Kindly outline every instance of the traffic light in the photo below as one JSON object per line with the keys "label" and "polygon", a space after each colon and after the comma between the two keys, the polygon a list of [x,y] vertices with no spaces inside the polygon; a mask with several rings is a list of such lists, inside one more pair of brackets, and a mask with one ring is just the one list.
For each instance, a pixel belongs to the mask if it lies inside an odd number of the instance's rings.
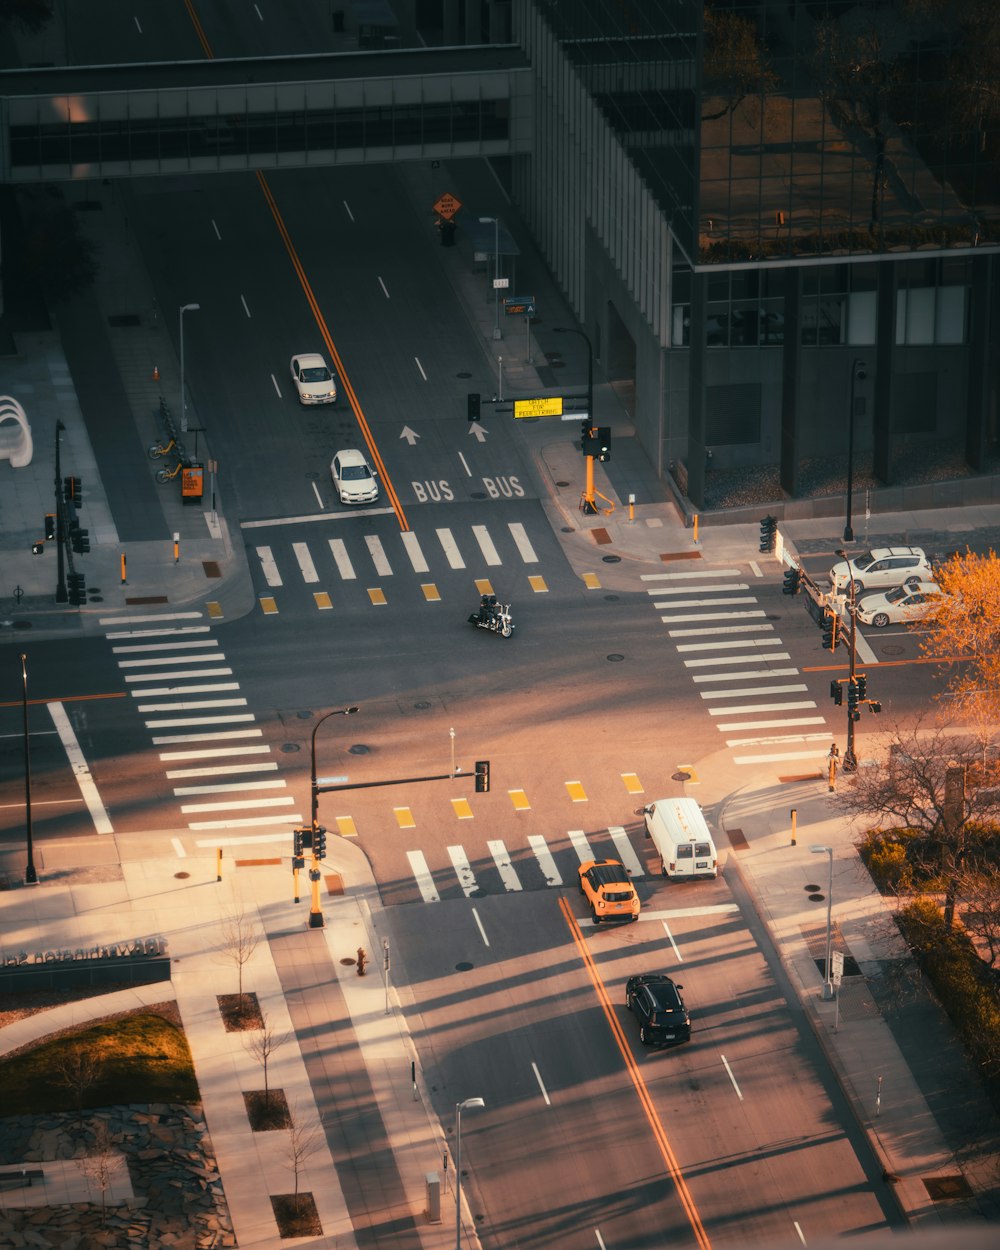
{"label": "traffic light", "polygon": [[770,553],[774,551],[776,546],[777,520],[772,516],[767,516],[760,521],[760,536],[759,551],[763,553]]}
{"label": "traffic light", "polygon": [[863,673],[856,674],[856,681],[858,692],[859,701],[866,699],[867,687],[867,676]]}
{"label": "traffic light", "polygon": [[602,462],[608,462],[611,458],[611,431],[610,427],[598,427],[597,432],[597,439],[599,451],[598,459]]}
{"label": "traffic light", "polygon": [[323,859],[326,854],[326,831],[325,827],[320,826],[315,831],[312,848],[314,856],[319,859]]}
{"label": "traffic light", "polygon": [[83,605],[86,601],[86,594],[85,577],[82,573],[70,572],[67,577],[68,599],[69,603],[78,606]]}
{"label": "traffic light", "polygon": [[834,702],[838,706],[842,706],[843,702],[843,686],[841,682],[835,679],[830,682],[830,695]]}
{"label": "traffic light", "polygon": [[796,566],[792,566],[785,572],[783,582],[783,594],[789,595],[793,596],[799,592],[801,580],[801,572]]}
{"label": "traffic light", "polygon": [[297,828],[293,830],[293,854],[296,858],[301,857],[303,848],[302,837],[302,829]]}
{"label": "traffic light", "polygon": [[581,432],[580,447],[584,454],[588,454],[589,445],[591,440],[591,422],[588,420],[581,422]]}
{"label": "traffic light", "polygon": [[861,717],[858,707],[859,697],[857,683],[855,679],[851,679],[848,683],[847,691],[848,705],[848,714],[850,719],[857,720]]}
{"label": "traffic light", "polygon": [[467,398],[467,417],[470,422],[476,422],[480,421],[481,413],[481,397],[479,393],[468,393]]}
{"label": "traffic light", "polygon": [[870,700],[868,703],[869,709],[872,714],[880,714],[882,710],[882,706],[880,701]]}
{"label": "traffic light", "polygon": [[68,476],[64,478],[64,499],[75,507],[81,507],[82,491],[82,486],[81,479],[74,476]]}
{"label": "traffic light", "polygon": [[70,527],[69,535],[73,551],[79,554],[84,554],[90,552],[89,530],[80,527],[79,522],[73,522]]}
{"label": "traffic light", "polygon": [[56,515],[48,512],[45,516],[45,540],[52,540],[55,538],[56,528]]}
{"label": "traffic light", "polygon": [[475,768],[475,793],[488,793],[490,790],[490,765],[489,761],[476,761]]}
{"label": "traffic light", "polygon": [[823,648],[834,651],[839,640],[840,620],[836,612],[832,609],[827,608],[824,613],[823,630]]}

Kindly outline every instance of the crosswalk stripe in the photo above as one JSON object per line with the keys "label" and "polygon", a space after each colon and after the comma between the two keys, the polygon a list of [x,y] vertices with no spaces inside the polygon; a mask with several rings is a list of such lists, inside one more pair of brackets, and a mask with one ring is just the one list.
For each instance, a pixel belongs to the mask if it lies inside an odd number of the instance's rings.
{"label": "crosswalk stripe", "polygon": [[160,629],[109,632],[104,635],[109,640],[146,638],[193,634],[199,633],[204,634],[210,632],[210,625],[198,625],[196,626],[168,627]]}
{"label": "crosswalk stripe", "polygon": [[292,547],[305,583],[315,583],[320,580],[310,553],[308,544],[303,542],[293,542]]}
{"label": "crosswalk stripe", "polygon": [[758,598],[752,594],[745,596],[731,596],[709,599],[667,600],[654,602],[653,607],[658,610],[703,607],[711,607],[758,603]]}
{"label": "crosswalk stripe", "polygon": [[[683,660],[685,668],[692,668],[733,665],[747,663],[765,663],[777,660],[786,660],[790,658],[789,654],[785,652],[767,653],[718,657],[705,657],[698,659]],[[718,675],[720,679],[724,676],[729,680],[738,674],[727,673]],[[695,676],[694,681],[706,679]],[[759,677],[761,673],[753,674]]]}
{"label": "crosswalk stripe", "polygon": [[826,756],[826,752],[823,748],[819,747],[813,751],[784,752],[780,753],[739,756],[734,756],[734,763],[741,764],[775,763],[806,759],[818,759]]}
{"label": "crosswalk stripe", "polygon": [[376,535],[365,535],[365,542],[376,571],[379,576],[392,576],[392,569],[382,543]]}
{"label": "crosswalk stripe", "polygon": [[456,570],[465,568],[466,566],[450,529],[444,528],[438,528],[436,533],[449,564],[452,569]]}
{"label": "crosswalk stripe", "polygon": [[502,840],[490,840],[487,845],[505,887],[509,892],[519,892],[523,889],[511,862],[509,854]]}
{"label": "crosswalk stripe", "polygon": [[594,853],[583,831],[581,830],[571,830],[566,834],[581,864],[587,862],[595,858]]}
{"label": "crosswalk stripe", "polygon": [[472,532],[476,539],[487,565],[496,566],[502,563],[500,556],[489,534],[487,527],[483,525],[472,525]]}
{"label": "crosswalk stripe", "polygon": [[523,561],[527,563],[537,563],[538,559],[523,524],[516,523],[509,523],[508,527]]}
{"label": "crosswalk stripe", "polygon": [[809,700],[793,702],[764,703],[760,704],[723,707],[707,709],[712,717],[729,716],[736,714],[753,714],[770,711],[790,711],[817,707],[816,702]]}
{"label": "crosswalk stripe", "polygon": [[419,851],[407,851],[407,858],[424,902],[440,902],[440,896],[436,888],[424,855]]}
{"label": "crosswalk stripe", "polygon": [[200,726],[242,723],[253,721],[256,717],[251,713],[220,716],[180,718],[161,720],[146,721],[145,726],[150,729],[202,725]]}
{"label": "crosswalk stripe", "polygon": [[[753,639],[740,637],[714,641],[705,641],[677,644],[677,652],[682,653],[703,651],[730,650],[737,648],[769,648],[782,645],[779,639],[775,638],[761,639]],[[699,631],[713,636],[719,631]]]}
{"label": "crosswalk stripe", "polygon": [[253,763],[218,765],[203,767],[172,770],[168,770],[165,775],[168,780],[177,780],[198,777],[234,775],[270,771],[277,771],[279,765],[274,761]]}
{"label": "crosswalk stripe", "polygon": [[815,732],[795,735],[758,736],[751,738],[728,739],[726,743],[727,747],[739,747],[773,745],[819,741],[828,743],[831,736],[829,732]]}
{"label": "crosswalk stripe", "polygon": [[701,622],[731,620],[746,620],[754,618],[763,618],[766,614],[762,608],[757,610],[716,613],[696,613],[676,615],[663,615],[660,620],[667,624],[675,624],[691,622]]}
{"label": "crosswalk stripe", "polygon": [[255,798],[242,801],[235,801],[182,805],[180,809],[182,814],[188,814],[212,812],[235,811],[245,808],[259,809],[269,807],[289,806],[295,802],[294,798],[289,796],[270,798]]}
{"label": "crosswalk stripe", "polygon": [[161,681],[167,678],[171,680],[232,675],[232,669],[226,667],[214,669],[172,671],[168,673],[159,672],[125,675],[124,679],[126,683],[135,683],[153,681]]}
{"label": "crosswalk stripe", "polygon": [[356,574],[349,556],[344,540],[337,538],[328,539],[329,546],[340,576],[344,580],[356,580]]}
{"label": "crosswalk stripe", "polygon": [[190,640],[179,640],[167,642],[147,643],[132,645],[111,647],[114,655],[141,652],[162,652],[197,649],[202,649],[219,646],[218,640],[213,638]]}
{"label": "crosswalk stripe", "polygon": [[759,680],[763,677],[799,676],[799,670],[795,668],[786,669],[750,670],[735,672],[691,674],[693,683],[700,683],[726,681]]}
{"label": "crosswalk stripe", "polygon": [[416,535],[411,531],[406,531],[401,534],[403,545],[414,572],[419,573],[426,573],[430,571]]}
{"label": "crosswalk stripe", "polygon": [[674,629],[668,630],[668,636],[672,638],[699,636],[717,636],[721,634],[743,634],[753,632],[773,632],[774,627],[771,623],[765,624],[754,624],[727,626],[718,626],[711,628],[698,628]]}
{"label": "crosswalk stripe", "polygon": [[[228,740],[263,736],[263,731],[259,728],[218,731],[201,733],[169,735],[153,738],[153,745],[163,745],[187,743],[206,741],[230,741]],[[265,753],[270,751],[271,747],[255,745],[251,747],[236,747],[230,748],[233,753]]]}
{"label": "crosswalk stripe", "polygon": [[447,846],[447,851],[459,880],[459,884],[467,897],[471,897],[480,888],[463,847],[459,845]]}
{"label": "crosswalk stripe", "polygon": [[632,877],[645,876],[645,871],[644,867],[636,854],[624,827],[620,826],[611,826],[608,831],[618,853],[618,857],[620,861]]}
{"label": "crosswalk stripe", "polygon": [[242,698],[190,701],[170,703],[136,704],[136,710],[141,713],[150,713],[180,711],[191,711],[200,709],[247,706],[247,700]]}
{"label": "crosswalk stripe", "polygon": [[546,884],[550,886],[558,886],[563,883],[555,862],[544,838],[538,835],[529,835],[527,840],[546,877]]}
{"label": "crosswalk stripe", "polygon": [[665,595],[679,595],[695,593],[702,590],[708,593],[718,593],[750,590],[748,583],[730,583],[722,585],[699,587],[684,585],[674,587],[670,586],[662,586],[646,587],[646,592],[648,596]]}
{"label": "crosswalk stripe", "polygon": [[825,716],[793,718],[753,721],[717,724],[719,731],[725,733],[745,730],[803,726],[813,724],[825,724]]}
{"label": "crosswalk stripe", "polygon": [[129,692],[133,698],[137,698],[194,693],[216,693],[240,689],[238,681],[228,683],[211,683],[192,685],[132,688]]}
{"label": "crosswalk stripe", "polygon": [[174,787],[173,792],[175,796],[180,797],[209,794],[216,794],[251,791],[282,789],[286,788],[286,782],[282,779],[274,780],[242,781],[227,783],[197,785]]}
{"label": "crosswalk stripe", "polygon": [[640,575],[640,581],[664,581],[688,579],[719,577],[724,576],[731,577],[740,575],[740,570],[733,568],[727,569],[700,569],[693,571],[679,571],[664,573]]}
{"label": "crosswalk stripe", "polygon": [[[188,828],[193,831],[216,829],[233,829],[269,826],[280,826],[279,832],[290,834],[293,826],[302,824],[303,816],[295,812],[253,817],[231,817],[226,819],[188,822]],[[273,837],[266,840],[275,840]]]}
{"label": "crosswalk stripe", "polygon": [[[217,758],[254,754],[270,754],[271,748],[267,745],[245,745],[216,748],[205,748],[181,751],[159,752],[161,762]],[[154,745],[176,741],[185,741],[185,736],[179,735],[171,738],[153,738]],[[200,740],[206,737],[220,737],[224,735],[189,735],[190,740]]]}
{"label": "crosswalk stripe", "polygon": [[795,693],[805,691],[809,688],[805,683],[769,686],[752,687],[733,690],[701,691],[700,696],[703,700],[716,699],[740,698],[750,695],[762,694],[769,695],[784,693]]}
{"label": "crosswalk stripe", "polygon": [[217,663],[226,659],[222,652],[216,651],[202,655],[193,655],[187,654],[175,657],[164,655],[149,658],[122,660],[118,660],[118,666],[123,669],[150,668],[155,667],[168,670],[174,665],[184,664]]}
{"label": "crosswalk stripe", "polygon": [[270,547],[266,546],[256,548],[256,554],[260,560],[262,569],[267,585],[273,588],[280,587],[283,583]]}

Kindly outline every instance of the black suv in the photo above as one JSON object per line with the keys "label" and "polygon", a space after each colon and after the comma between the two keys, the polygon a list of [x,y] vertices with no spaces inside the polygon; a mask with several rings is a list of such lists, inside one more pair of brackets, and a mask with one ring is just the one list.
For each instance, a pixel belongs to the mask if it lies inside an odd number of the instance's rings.
{"label": "black suv", "polygon": [[691,1032],[690,1016],[679,992],[683,987],[664,974],[645,974],[628,978],[626,986],[626,1006],[640,1021],[640,1040],[643,1044],[664,1046],[690,1040]]}

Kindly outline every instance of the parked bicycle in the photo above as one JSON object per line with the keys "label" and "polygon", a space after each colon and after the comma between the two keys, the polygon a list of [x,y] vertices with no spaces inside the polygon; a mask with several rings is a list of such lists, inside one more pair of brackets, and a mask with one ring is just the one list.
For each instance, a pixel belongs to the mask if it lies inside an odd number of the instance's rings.
{"label": "parked bicycle", "polygon": [[185,447],[172,436],[168,443],[164,445],[157,443],[150,445],[146,451],[150,459],[154,460],[165,457],[172,453],[177,455],[183,460],[186,456]]}
{"label": "parked bicycle", "polygon": [[156,479],[158,483],[163,484],[175,478],[181,473],[183,466],[183,462],[179,461],[170,469],[160,468],[156,473]]}

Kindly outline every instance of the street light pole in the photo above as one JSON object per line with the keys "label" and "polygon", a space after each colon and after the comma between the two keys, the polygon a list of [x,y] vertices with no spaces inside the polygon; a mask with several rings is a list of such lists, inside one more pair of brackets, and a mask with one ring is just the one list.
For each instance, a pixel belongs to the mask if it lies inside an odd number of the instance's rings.
{"label": "street light pole", "polygon": [[27,682],[26,654],[20,653],[22,672],[23,735],[24,757],[27,860],[25,874],[25,884],[34,885],[39,883],[33,857],[33,840],[31,798],[31,781],[28,715]]}
{"label": "street light pole", "polygon": [[188,303],[179,308],[179,339],[180,361],[180,393],[181,399],[180,422],[180,430],[185,433],[188,429],[187,418],[185,380],[184,316],[185,312],[196,311],[200,310],[200,305],[196,303]]}
{"label": "street light pole", "polygon": [[[590,339],[584,330],[571,327],[554,327],[555,332],[576,334],[584,339],[588,350],[587,398],[587,418],[592,431],[595,426],[593,376],[593,347]],[[584,495],[584,511],[592,514],[596,512],[594,477],[594,458],[586,455],[586,483]]]}
{"label": "street light pole", "polygon": [[832,901],[833,879],[833,848],[825,845],[811,845],[810,852],[816,854],[827,854],[829,858],[829,872],[827,898],[827,915],[824,978],[822,996],[824,1000],[828,1001],[833,998],[833,987],[831,975],[832,949]]}
{"label": "street light pole", "polygon": [[499,274],[499,217],[479,217],[480,224],[494,224],[495,230],[494,267],[494,279],[493,283],[495,298],[495,324],[493,336],[496,341],[502,339],[499,314],[499,288],[498,284]]}
{"label": "street light pole", "polygon": [[843,542],[853,542],[852,512],[853,468],[855,413],[855,388],[856,382],[864,380],[866,376],[864,361],[856,358],[852,361],[851,372],[850,404],[848,435],[848,454],[846,504],[846,520],[843,538]]}
{"label": "street light pole", "polygon": [[66,429],[61,420],[57,419],[55,431],[55,493],[56,521],[55,532],[57,552],[57,583],[55,597],[55,603],[65,603],[69,600],[65,579],[64,548],[65,534],[63,522],[63,488],[61,480],[60,436]]}
{"label": "street light pole", "polygon": [[456,1181],[455,1185],[456,1205],[456,1238],[455,1242],[456,1250],[461,1250],[461,1185],[462,1181],[461,1162],[461,1113],[463,1109],[482,1108],[486,1105],[482,1097],[472,1097],[456,1104],[456,1140],[455,1163]]}
{"label": "street light pole", "polygon": [[[837,554],[846,561],[849,575],[849,597],[848,610],[850,618],[849,645],[849,674],[848,691],[854,690],[856,685],[856,667],[857,619],[856,584],[852,564],[845,550],[838,550]],[[857,770],[857,759],[855,751],[855,730],[854,711],[851,698],[847,698],[847,742],[842,764],[842,771],[846,774],[854,774]]]}
{"label": "street light pole", "polygon": [[320,876],[319,859],[316,853],[316,835],[319,828],[318,819],[318,787],[316,753],[316,741],[318,729],[327,720],[336,715],[352,715],[359,710],[356,705],[333,710],[318,719],[312,731],[311,740],[311,833],[312,865],[309,875],[311,886],[311,898],[309,922],[309,928],[323,927],[324,921],[320,906],[319,887]]}

